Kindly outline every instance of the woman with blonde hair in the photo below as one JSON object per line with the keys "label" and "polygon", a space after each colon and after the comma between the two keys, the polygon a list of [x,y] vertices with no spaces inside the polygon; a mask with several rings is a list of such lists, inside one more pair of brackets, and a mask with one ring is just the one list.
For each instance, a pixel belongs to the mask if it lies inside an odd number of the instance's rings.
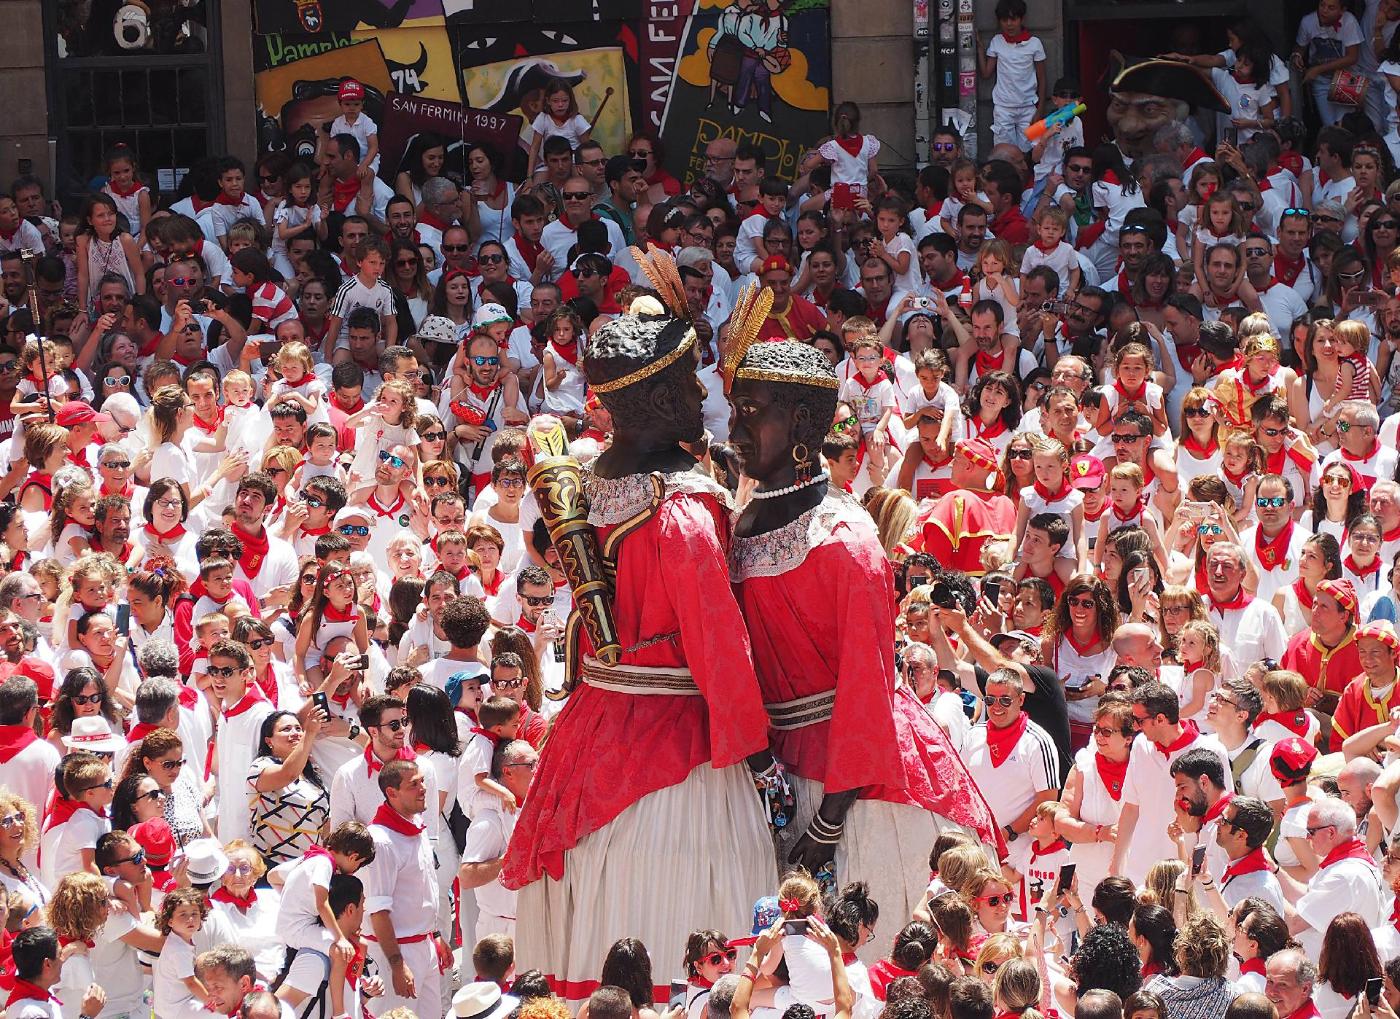
{"label": "woman with blonde hair", "polygon": [[1012,933],[1016,925],[1010,918],[1011,907],[1017,897],[1010,884],[1000,871],[989,867],[984,867],[975,872],[964,881],[958,890],[975,914],[977,922],[977,929],[988,934]]}
{"label": "woman with blonde hair", "polygon": [[1001,967],[1013,960],[1020,960],[1025,956],[1022,941],[1015,935],[1008,933],[993,933],[985,938],[976,954],[969,975],[974,976],[986,983],[992,983]]}
{"label": "woman with blonde hair", "polygon": [[1173,950],[1181,974],[1172,976],[1159,974],[1151,978],[1142,988],[1161,997],[1173,1019],[1223,1019],[1234,996],[1234,988],[1225,976],[1231,957],[1231,940],[1223,924],[1210,912],[1194,912],[1179,926]]}
{"label": "woman with blonde hair", "polygon": [[[1158,905],[1170,911],[1179,929],[1183,926],[1186,918],[1198,912],[1200,908],[1195,897],[1194,885],[1184,880],[1186,866],[1181,860],[1165,859],[1152,864],[1145,877],[1142,900]],[[1185,891],[1178,890],[1183,883],[1186,887]]]}
{"label": "woman with blonde hair", "polygon": [[994,1002],[998,1015],[1005,1019],[1013,1015],[1025,1019],[1040,1019],[1041,1014],[1038,1007],[1042,996],[1042,980],[1035,964],[1023,958],[1006,960],[998,969],[992,982]]}
{"label": "woman with blonde hair", "polygon": [[0,787],[0,889],[12,893],[23,893],[41,906],[50,899],[50,890],[43,884],[37,872],[31,871],[23,861],[25,857],[33,858],[39,842],[40,832],[37,812],[33,803],[4,787]]}
{"label": "woman with blonde hair", "polygon": [[887,554],[891,554],[910,537],[917,527],[918,506],[911,494],[902,489],[879,488],[871,490],[867,496],[866,508],[875,523],[880,542]]}

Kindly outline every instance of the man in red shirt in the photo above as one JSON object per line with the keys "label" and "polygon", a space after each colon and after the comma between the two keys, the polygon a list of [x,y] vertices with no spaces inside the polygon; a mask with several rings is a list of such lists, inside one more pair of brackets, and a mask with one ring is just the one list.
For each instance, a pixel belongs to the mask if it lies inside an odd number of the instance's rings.
{"label": "man in red shirt", "polygon": [[786,258],[781,255],[771,255],[760,265],[760,282],[773,292],[773,305],[759,333],[759,339],[765,341],[781,340],[790,338],[805,342],[809,342],[816,332],[826,328],[826,316],[812,303],[801,297],[791,293],[792,269]]}
{"label": "man in red shirt", "polygon": [[987,487],[989,476],[999,479],[997,455],[991,444],[986,439],[973,439],[958,443],[951,469],[953,490],[938,500],[922,523],[923,549],[946,567],[960,570],[970,576],[981,576],[987,571],[981,560],[981,549],[986,542],[1007,538],[1014,532],[1016,511],[1009,498]]}
{"label": "man in red shirt", "polygon": [[991,232],[998,238],[1014,246],[1028,244],[1031,238],[1030,224],[1020,209],[1021,198],[1024,191],[1024,182],[1014,166],[1002,160],[991,160],[982,171],[984,191],[993,210],[993,218],[989,225]]}
{"label": "man in red shirt", "polygon": [[[1341,579],[1320,581],[1314,597],[1311,628],[1294,635],[1280,662],[1280,668],[1297,672],[1309,683],[1308,706],[1327,716],[1336,710],[1339,696],[1351,680],[1363,671],[1357,652],[1356,631],[1358,600],[1351,581]],[[1324,748],[1331,735],[1331,724],[1328,718],[1324,723]]]}

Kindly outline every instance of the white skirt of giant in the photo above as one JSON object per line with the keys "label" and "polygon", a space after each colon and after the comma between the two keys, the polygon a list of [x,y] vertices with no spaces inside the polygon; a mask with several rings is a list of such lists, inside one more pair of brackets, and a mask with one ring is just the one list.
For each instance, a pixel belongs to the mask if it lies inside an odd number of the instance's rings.
{"label": "white skirt of giant", "polygon": [[736,937],[749,933],[755,900],[777,892],[772,839],[766,816],[745,763],[718,770],[706,764],[695,768],[682,782],[647,795],[566,852],[562,881],[545,877],[521,889],[517,900],[516,971],[538,968],[548,976],[561,996],[576,1004],[595,991],[605,954],[621,937],[639,938],[651,957],[653,983],[660,989],[685,976],[682,955],[690,931],[711,927]]}
{"label": "white skirt of giant", "polygon": [[[929,884],[929,856],[938,833],[950,827],[966,831],[978,842],[975,832],[918,806],[871,799],[858,799],[848,813],[835,857],[835,872],[838,888],[859,880],[868,884],[870,897],[878,904],[881,917],[894,917],[901,926],[917,906]],[[796,799],[795,819],[785,828],[779,841],[781,862],[804,831],[821,803],[823,788],[819,782],[789,775]],[[863,963],[871,964],[887,954],[888,940],[880,939],[861,946],[856,953]]]}

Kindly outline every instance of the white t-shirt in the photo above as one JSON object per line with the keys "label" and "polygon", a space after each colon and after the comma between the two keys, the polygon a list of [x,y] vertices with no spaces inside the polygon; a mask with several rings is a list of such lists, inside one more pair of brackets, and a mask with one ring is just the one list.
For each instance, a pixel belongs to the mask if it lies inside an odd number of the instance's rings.
{"label": "white t-shirt", "polygon": [[[519,816],[518,812],[506,813],[498,799],[487,796],[477,809],[467,833],[461,859],[461,863],[481,863],[493,861],[503,857]],[[516,892],[503,888],[498,877],[473,889],[479,909],[494,916],[512,919],[516,917]]]}
{"label": "white t-shirt", "polygon": [[1344,11],[1337,25],[1323,27],[1315,10],[1301,18],[1295,42],[1306,51],[1306,64],[1310,67],[1344,57],[1346,47],[1363,45],[1364,40],[1359,24],[1353,15]]}
{"label": "white t-shirt", "polygon": [[879,139],[872,135],[860,135],[860,144],[854,154],[834,138],[822,144],[818,150],[820,155],[831,162],[831,182],[853,185],[864,191],[868,184],[869,162],[879,153],[881,146]]}
{"label": "white t-shirt", "polygon": [[300,859],[291,864],[286,871],[276,923],[277,934],[287,946],[294,949],[315,948],[319,950],[330,941],[330,932],[320,922],[315,897],[315,889],[319,887],[328,891],[334,869],[332,859],[318,855]]}
{"label": "white t-shirt", "polygon": [[1003,33],[997,33],[987,45],[986,56],[997,59],[996,79],[991,96],[995,106],[1020,108],[1035,105],[1038,93],[1035,63],[1046,61],[1046,52],[1040,40],[1032,35],[1023,41],[1014,43],[1008,41]]}
{"label": "white t-shirt", "polygon": [[548,138],[559,136],[565,138],[573,149],[577,149],[581,143],[583,136],[591,131],[591,126],[586,118],[577,113],[560,124],[550,113],[542,110],[531,123],[532,132],[538,137],[541,147]]}
{"label": "white t-shirt", "polygon": [[[336,118],[332,123],[330,130],[332,136],[340,134],[349,134],[356,138],[359,148],[361,161],[368,151],[370,138],[377,135],[377,124],[362,111],[358,114],[354,124],[349,123],[344,114]],[[379,158],[377,154],[371,164],[371,168],[378,170]]]}
{"label": "white t-shirt", "polygon": [[183,981],[194,976],[195,946],[177,935],[166,937],[164,945],[153,967],[154,1010],[156,1015],[172,1017],[189,1014],[203,1003],[196,1002],[193,995]]}
{"label": "white t-shirt", "polygon": [[360,307],[369,307],[382,317],[393,316],[395,312],[393,292],[383,279],[378,280],[372,288],[367,286],[354,274],[344,281],[334,297],[329,314],[341,320],[340,332],[335,344],[336,349],[348,348],[348,319],[351,312]]}

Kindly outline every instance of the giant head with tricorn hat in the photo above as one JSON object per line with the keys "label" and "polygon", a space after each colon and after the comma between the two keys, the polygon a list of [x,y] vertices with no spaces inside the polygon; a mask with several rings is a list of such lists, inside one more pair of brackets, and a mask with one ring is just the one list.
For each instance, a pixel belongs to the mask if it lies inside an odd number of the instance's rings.
{"label": "giant head with tricorn hat", "polygon": [[1106,116],[1115,141],[1125,158],[1130,161],[1154,153],[1153,140],[1158,130],[1170,123],[1185,121],[1194,107],[1229,113],[1229,105],[1203,71],[1183,62],[1156,58],[1128,58],[1114,50],[1112,64],[1106,77],[1109,91],[1109,103]]}

